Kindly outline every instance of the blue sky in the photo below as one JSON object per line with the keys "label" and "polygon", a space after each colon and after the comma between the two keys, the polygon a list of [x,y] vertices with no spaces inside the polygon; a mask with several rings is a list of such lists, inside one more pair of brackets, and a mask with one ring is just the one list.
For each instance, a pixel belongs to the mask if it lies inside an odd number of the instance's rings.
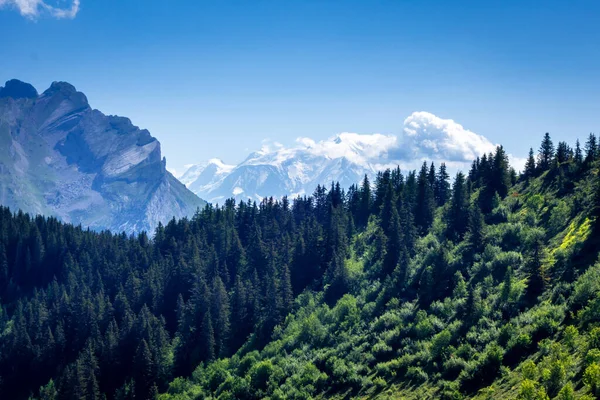
{"label": "blue sky", "polygon": [[[266,138],[290,145],[299,136],[321,140],[341,132],[401,134],[404,120],[414,111],[425,111],[454,120],[495,143],[503,143],[510,153],[524,157],[529,146],[537,147],[543,133],[549,130],[555,141],[582,138],[600,127],[600,2],[596,1],[292,1],[221,1],[81,0],[76,10],[68,0],[43,3],[56,8],[39,7],[41,0],[19,0],[34,7],[27,16],[12,4],[16,0],[0,0],[0,81],[16,78],[32,83],[42,92],[55,80],[66,80],[88,95],[91,105],[106,113],[124,115],[159,138],[170,167],[181,169],[183,165],[217,157],[231,163],[240,161]],[[58,14],[59,10],[78,11],[70,15]]]}

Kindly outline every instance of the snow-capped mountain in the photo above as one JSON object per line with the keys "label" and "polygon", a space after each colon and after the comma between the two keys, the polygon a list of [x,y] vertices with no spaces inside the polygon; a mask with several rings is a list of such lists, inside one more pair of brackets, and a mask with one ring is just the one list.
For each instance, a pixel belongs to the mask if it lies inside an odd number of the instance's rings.
{"label": "snow-capped mountain", "polygon": [[62,220],[94,229],[110,229],[116,231],[137,232],[144,230],[152,232],[159,222],[164,223],[174,217],[190,216],[205,203],[190,191],[166,170],[166,162],[161,153],[160,143],[147,131],[134,126],[128,118],[105,115],[89,106],[86,96],[66,82],[55,82],[40,95],[32,85],[12,79],[0,88],[0,204],[27,212],[55,216]]}
{"label": "snow-capped mountain", "polygon": [[378,169],[380,161],[385,161],[385,147],[396,140],[394,136],[376,135],[361,135],[350,133],[342,133],[329,140],[317,142],[304,138],[298,140],[298,146],[287,148],[279,145],[274,148],[264,146],[261,150],[251,153],[243,162],[236,166],[228,165],[219,160],[212,160],[207,163],[190,166],[180,179],[194,193],[210,202],[221,203],[228,198],[234,198],[238,201],[249,199],[259,201],[265,197],[295,196],[312,193],[318,184],[327,185],[334,181],[339,182],[345,188],[361,181],[365,174],[372,176]]}
{"label": "snow-capped mountain", "polygon": [[234,169],[236,165],[228,165],[219,159],[214,158],[205,163],[190,166],[179,179],[183,183],[191,190],[195,192],[206,192],[211,190],[211,188]]}
{"label": "snow-capped mountain", "polygon": [[[263,146],[260,150],[250,154],[243,162],[236,166],[224,164],[221,160],[212,160],[207,163],[191,166],[180,179],[192,191],[209,202],[220,203],[232,197],[239,201],[249,199],[258,201],[266,197],[294,196],[312,193],[318,184],[327,185],[336,180],[345,188],[360,182],[365,174],[373,178],[376,173],[386,168],[399,166],[404,170],[418,169],[425,160],[437,164],[445,162],[449,173],[468,169],[474,157],[494,151],[495,145],[486,138],[467,129],[451,119],[443,119],[427,112],[420,111],[413,113],[405,119],[401,135],[342,133],[326,140],[318,141],[308,138],[299,138],[294,146],[288,147],[278,144]],[[523,160],[511,156],[511,164],[519,166],[523,165]]]}

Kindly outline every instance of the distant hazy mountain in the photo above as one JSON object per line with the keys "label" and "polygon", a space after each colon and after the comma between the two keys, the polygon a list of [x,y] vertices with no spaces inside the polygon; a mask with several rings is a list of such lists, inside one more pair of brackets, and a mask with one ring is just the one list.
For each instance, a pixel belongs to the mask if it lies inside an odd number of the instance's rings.
{"label": "distant hazy mountain", "polygon": [[55,82],[40,96],[32,85],[11,79],[0,89],[0,203],[23,211],[56,216],[64,221],[99,229],[123,230],[129,232],[154,229],[159,222],[165,222],[172,218],[192,215],[198,207],[205,204],[167,171],[161,154],[160,143],[146,131],[134,126],[128,118],[107,116],[89,106],[86,96],[67,83]]}
{"label": "distant hazy mountain", "polygon": [[[333,181],[339,181],[344,188],[361,181],[365,174],[372,175],[378,168],[369,161],[370,155],[364,151],[372,151],[372,147],[364,142],[365,138],[372,139],[374,135],[362,135],[343,133],[325,142],[315,143],[305,143],[301,146],[293,148],[278,147],[274,149],[264,149],[250,154],[243,162],[236,166],[224,164],[222,161],[214,159],[206,163],[192,166],[179,178],[187,187],[199,196],[210,202],[218,203],[232,197],[238,200],[252,199],[258,201],[265,197],[295,196],[312,193],[318,184],[328,185]],[[390,140],[386,136],[380,135],[374,139]]]}

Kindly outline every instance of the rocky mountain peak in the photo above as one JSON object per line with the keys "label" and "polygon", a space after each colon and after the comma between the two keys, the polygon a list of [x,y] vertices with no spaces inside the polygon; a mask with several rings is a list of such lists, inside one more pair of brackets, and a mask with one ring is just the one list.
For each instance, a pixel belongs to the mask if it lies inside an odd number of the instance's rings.
{"label": "rocky mountain peak", "polygon": [[66,82],[62,82],[55,81],[51,85],[47,90],[43,92],[42,97],[56,99],[61,100],[67,100],[75,106],[82,108],[86,108],[90,106],[89,105],[87,97],[81,92],[77,91],[75,87],[71,84]]}
{"label": "rocky mountain peak", "polygon": [[161,154],[160,143],[147,130],[138,128],[129,118],[106,115],[90,107],[86,96],[67,82],[54,82],[40,97],[31,85],[18,81],[9,81],[1,93],[12,98],[31,97],[35,101],[19,102],[0,102],[0,204],[28,212],[55,216],[64,221],[97,229],[133,232],[144,230],[152,232],[159,222],[165,223],[174,217],[190,216],[204,203],[166,171],[165,161]]}
{"label": "rocky mountain peak", "polygon": [[38,97],[38,93],[36,89],[31,84],[27,83],[21,81],[16,79],[13,79],[6,82],[4,87],[0,87],[0,98],[10,97],[14,99],[29,98],[34,98]]}

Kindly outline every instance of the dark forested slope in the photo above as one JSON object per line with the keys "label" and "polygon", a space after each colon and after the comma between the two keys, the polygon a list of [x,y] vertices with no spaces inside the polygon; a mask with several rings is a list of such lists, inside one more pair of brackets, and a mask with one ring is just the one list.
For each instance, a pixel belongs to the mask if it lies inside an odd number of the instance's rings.
{"label": "dark forested slope", "polygon": [[475,161],[468,175],[459,173],[451,183],[445,168],[424,164],[421,170],[403,175],[398,169],[380,173],[373,184],[366,181],[345,191],[337,185],[317,188],[313,196],[283,201],[265,200],[259,205],[228,202],[222,207],[207,207],[190,220],[182,219],[157,228],[154,238],[94,233],[39,217],[34,218],[2,209],[0,220],[0,392],[8,398],[74,399],[119,398],[205,399],[304,399],[318,397],[459,398],[479,396],[483,398],[568,399],[600,394],[600,301],[600,267],[597,263],[598,147],[592,134],[583,151],[561,142],[555,147],[546,135],[536,160],[533,151],[522,175],[516,176],[502,148]]}

